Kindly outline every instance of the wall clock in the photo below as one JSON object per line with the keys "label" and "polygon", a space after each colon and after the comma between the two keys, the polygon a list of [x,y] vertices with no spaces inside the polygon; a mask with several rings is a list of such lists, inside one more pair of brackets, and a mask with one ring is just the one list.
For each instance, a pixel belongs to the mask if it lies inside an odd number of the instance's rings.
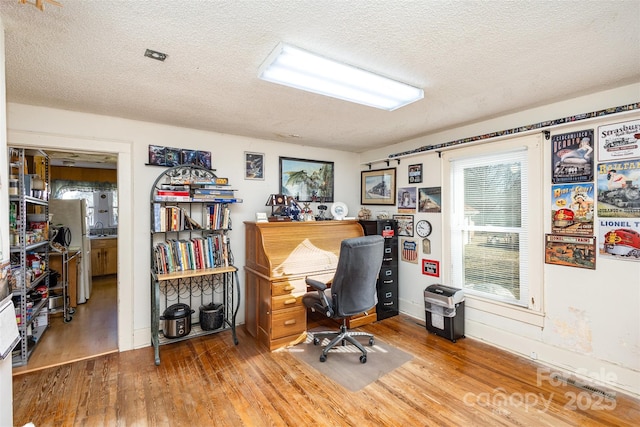
{"label": "wall clock", "polygon": [[429,221],[423,220],[421,220],[416,223],[416,231],[417,235],[424,238],[424,237],[428,237],[431,233],[432,231],[432,227]]}

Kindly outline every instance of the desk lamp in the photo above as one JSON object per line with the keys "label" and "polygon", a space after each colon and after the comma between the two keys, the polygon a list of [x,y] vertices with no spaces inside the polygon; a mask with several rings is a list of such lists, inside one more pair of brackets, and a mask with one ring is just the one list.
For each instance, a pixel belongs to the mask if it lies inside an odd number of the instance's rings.
{"label": "desk lamp", "polygon": [[278,221],[286,221],[291,219],[282,211],[283,207],[287,206],[287,199],[284,195],[280,194],[271,194],[266,202],[265,206],[271,206],[272,212],[269,218],[269,222]]}

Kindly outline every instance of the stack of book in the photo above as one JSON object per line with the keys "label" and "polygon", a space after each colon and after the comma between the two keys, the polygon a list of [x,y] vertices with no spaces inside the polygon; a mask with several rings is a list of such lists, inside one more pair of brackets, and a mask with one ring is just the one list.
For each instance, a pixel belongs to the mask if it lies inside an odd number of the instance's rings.
{"label": "stack of book", "polygon": [[182,271],[205,269],[229,266],[227,242],[226,236],[219,234],[213,234],[208,236],[189,239],[174,239],[157,243],[154,248],[154,255],[155,271],[159,274],[164,274]]}
{"label": "stack of book", "polygon": [[194,189],[193,190],[193,197],[192,201],[203,202],[233,203],[239,201],[235,197],[235,189],[231,189],[230,186],[222,185],[214,185],[210,184],[208,185],[203,185]]}
{"label": "stack of book", "polygon": [[164,201],[183,202],[191,201],[190,187],[188,184],[162,184],[160,189],[157,190],[155,196],[155,201]]}

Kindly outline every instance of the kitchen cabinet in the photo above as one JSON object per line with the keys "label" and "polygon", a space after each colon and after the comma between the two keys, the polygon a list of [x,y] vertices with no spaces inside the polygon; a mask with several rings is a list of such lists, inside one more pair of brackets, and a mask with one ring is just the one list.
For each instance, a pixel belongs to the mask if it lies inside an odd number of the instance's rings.
{"label": "kitchen cabinet", "polygon": [[93,238],[91,241],[91,262],[92,276],[99,276],[117,274],[117,238]]}

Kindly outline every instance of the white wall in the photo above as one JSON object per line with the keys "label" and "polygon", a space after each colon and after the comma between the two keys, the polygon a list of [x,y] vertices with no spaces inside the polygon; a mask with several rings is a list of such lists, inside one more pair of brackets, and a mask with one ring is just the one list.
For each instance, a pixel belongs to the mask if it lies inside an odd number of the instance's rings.
{"label": "white wall", "polygon": [[[488,342],[528,358],[535,352],[537,361],[636,395],[640,395],[640,262],[622,261],[598,257],[596,271],[545,264],[542,273],[534,276],[533,280],[544,280],[544,324],[542,328],[511,320],[467,307],[466,313],[466,335]],[[361,160],[362,164],[386,158],[390,154],[404,152],[413,149],[544,121],[640,101],[640,83],[585,96],[420,138],[364,153]],[[442,283],[442,279],[421,275],[420,265],[399,262],[400,310],[413,316],[424,319],[423,289],[429,284]],[[434,152],[403,157],[399,165],[394,159],[389,166],[397,166],[397,186],[409,186],[407,168],[409,164],[423,163],[423,182],[416,187],[436,187],[441,185],[441,158]],[[431,255],[421,257],[443,261],[442,239],[446,238],[446,230],[442,230],[442,214],[416,213],[413,220],[428,219],[434,227]],[[550,129],[552,133],[563,133],[581,129],[596,129],[599,125],[640,118],[640,111]],[[543,188],[551,189],[551,144],[547,144],[544,154]],[[545,217],[545,232],[550,233],[551,196],[543,199],[535,213]],[[378,162],[372,167],[385,168],[386,164]],[[441,265],[443,271],[448,265]]]}
{"label": "white wall", "polygon": [[[4,214],[9,208],[7,184],[8,180],[6,131],[5,63],[4,36],[4,25],[0,17],[0,210],[3,214],[0,217],[0,261],[5,261],[9,259],[9,226],[8,215]],[[11,354],[8,357],[0,361],[0,426],[9,426],[13,424],[13,416],[12,369],[12,365]]]}
{"label": "white wall", "polygon": [[[356,166],[360,157],[353,153],[254,139],[116,118],[10,103],[8,107],[8,140],[10,145],[16,144],[45,148],[72,148],[80,150],[109,151],[119,153],[118,184],[120,193],[131,186],[130,197],[120,197],[119,236],[131,236],[131,239],[119,238],[119,350],[124,350],[150,345],[150,294],[149,271],[150,266],[149,231],[150,187],[164,168],[144,165],[148,162],[148,145],[156,145],[212,151],[212,167],[216,169],[218,176],[228,177],[233,187],[238,189],[237,195],[245,201],[232,207],[233,230],[229,233],[242,288],[244,293],[244,221],[254,221],[256,212],[270,212],[265,204],[269,194],[279,192],[279,156],[294,157],[335,162],[335,200],[346,202],[350,215],[359,209],[359,171]],[[244,151],[265,153],[265,180],[244,180]],[[244,297],[242,297],[237,322],[244,323]]]}

